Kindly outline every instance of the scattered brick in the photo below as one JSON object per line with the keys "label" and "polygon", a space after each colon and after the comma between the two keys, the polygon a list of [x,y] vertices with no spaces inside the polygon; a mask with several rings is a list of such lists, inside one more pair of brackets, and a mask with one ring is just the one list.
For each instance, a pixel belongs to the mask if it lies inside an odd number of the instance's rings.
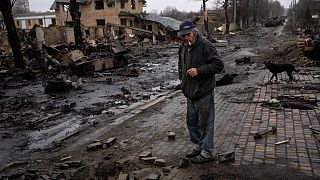
{"label": "scattered brick", "polygon": [[103,144],[103,147],[104,149],[110,147],[116,143],[116,138],[114,137],[110,138]]}
{"label": "scattered brick", "polygon": [[218,159],[219,163],[221,163],[235,160],[235,152],[233,151],[231,152],[229,152],[218,154]]}
{"label": "scattered brick", "polygon": [[113,153],[110,153],[104,156],[105,161],[106,160],[108,160],[112,159]]}
{"label": "scattered brick", "polygon": [[167,133],[168,137],[168,140],[175,140],[175,132],[169,132]]}
{"label": "scattered brick", "polygon": [[66,156],[68,157],[61,158],[60,161],[61,162],[69,160],[73,157],[71,156]]}
{"label": "scattered brick", "polygon": [[64,163],[56,163],[55,166],[61,169],[68,169],[69,167],[69,165]]}
{"label": "scattered brick", "polygon": [[179,160],[179,165],[178,166],[179,168],[183,168],[188,167],[189,163],[189,159],[183,158]]}
{"label": "scattered brick", "polygon": [[124,167],[124,164],[129,161],[129,158],[125,158],[121,159],[115,162],[117,167]]}
{"label": "scattered brick", "polygon": [[156,174],[151,174],[149,175],[144,179],[149,180],[159,180],[160,179],[160,175]]}
{"label": "scattered brick", "polygon": [[65,161],[64,164],[66,164],[70,167],[80,167],[81,165],[81,160],[77,160],[73,161]]}
{"label": "scattered brick", "polygon": [[167,166],[162,168],[163,173],[170,173],[172,169],[174,166],[170,165],[172,166]]}
{"label": "scattered brick", "polygon": [[149,151],[145,151],[143,152],[139,155],[139,159],[140,159],[148,157],[152,157],[152,153]]}
{"label": "scattered brick", "polygon": [[163,159],[156,159],[154,163],[156,166],[162,167],[166,166],[165,160]]}
{"label": "scattered brick", "polygon": [[141,158],[142,162],[145,164],[154,164],[155,160],[159,158],[157,157],[148,157],[144,158]]}
{"label": "scattered brick", "polygon": [[89,151],[99,149],[103,147],[103,144],[100,142],[97,142],[87,145],[87,150]]}
{"label": "scattered brick", "polygon": [[121,172],[118,177],[117,180],[128,180],[129,179],[129,175]]}

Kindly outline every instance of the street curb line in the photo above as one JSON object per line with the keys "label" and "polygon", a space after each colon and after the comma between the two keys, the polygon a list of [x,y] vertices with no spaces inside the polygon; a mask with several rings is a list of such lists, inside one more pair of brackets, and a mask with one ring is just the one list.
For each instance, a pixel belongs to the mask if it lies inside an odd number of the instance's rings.
{"label": "street curb line", "polygon": [[140,106],[136,108],[129,112],[129,114],[119,117],[115,119],[111,122],[96,130],[95,131],[94,133],[88,134],[85,137],[82,141],[84,143],[86,143],[91,142],[91,141],[96,139],[104,134],[109,130],[110,130],[120,124],[121,124],[126,121],[141,113],[145,110],[163,101],[168,98],[172,97],[182,92],[179,90],[171,93],[170,92],[167,94],[155,99],[151,100]]}

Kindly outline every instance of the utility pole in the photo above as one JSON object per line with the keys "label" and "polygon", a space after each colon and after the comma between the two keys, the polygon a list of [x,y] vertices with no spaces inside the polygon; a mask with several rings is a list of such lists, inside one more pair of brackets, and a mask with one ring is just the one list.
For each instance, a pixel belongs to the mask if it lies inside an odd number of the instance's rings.
{"label": "utility pole", "polygon": [[207,32],[208,39],[210,39],[209,29],[208,22],[208,14],[206,8],[206,2],[209,0],[203,0],[203,4],[204,18],[204,23],[206,34]]}

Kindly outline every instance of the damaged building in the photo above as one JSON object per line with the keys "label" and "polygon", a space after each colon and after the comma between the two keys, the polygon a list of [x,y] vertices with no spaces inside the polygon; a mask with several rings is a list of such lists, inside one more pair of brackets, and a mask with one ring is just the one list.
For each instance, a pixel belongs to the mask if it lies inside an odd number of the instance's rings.
{"label": "damaged building", "polygon": [[[81,14],[81,22],[84,26],[88,27],[99,26],[104,26],[108,23],[109,24],[120,24],[135,27],[136,21],[135,15],[139,15],[143,11],[143,7],[146,5],[146,1],[142,0],[122,0],[118,1],[114,0],[77,0]],[[70,2],[69,0],[55,0],[52,6],[51,5],[51,10],[55,10],[56,16],[57,25],[64,26],[70,25],[72,22],[72,20],[68,10]]]}
{"label": "damaged building", "polygon": [[152,31],[155,35],[159,36],[160,35],[167,35],[176,36],[179,29],[179,25],[181,22],[181,21],[174,19],[170,17],[164,17],[154,14],[149,14],[143,13],[141,16],[141,28],[147,30]]}
{"label": "damaged building", "polygon": [[[21,35],[29,37],[24,38],[23,50],[24,55],[28,57],[27,65],[35,72],[47,71],[49,69],[65,69],[63,67],[68,67],[74,74],[81,75],[88,75],[95,71],[100,71],[117,67],[122,67],[127,64],[127,58],[126,53],[130,52],[130,48],[125,47],[135,45],[139,47],[146,43],[168,40],[170,38],[175,38],[181,22],[172,18],[143,13],[143,7],[147,5],[145,0],[77,0],[81,14],[81,30],[85,43],[82,48],[73,47],[75,40],[73,21],[70,14],[70,0],[55,0],[51,7],[56,12],[48,12],[29,17],[28,14],[20,15],[15,20],[16,26],[20,29],[25,29]],[[38,56],[39,52],[43,52],[44,55]]]}
{"label": "damaged building", "polygon": [[[116,36],[120,36],[124,34],[128,36],[134,34],[152,38],[152,34],[161,39],[160,36],[167,35],[173,35],[175,36],[178,29],[178,26],[181,22],[172,18],[143,13],[143,7],[146,7],[146,0],[118,0],[120,1],[112,0],[77,0],[81,14],[81,23],[83,26],[83,33],[85,37],[94,38],[106,37],[111,35]],[[56,18],[56,25],[66,27],[72,27],[72,21],[69,10],[70,0],[55,0],[51,7],[51,10],[55,10]],[[68,37],[72,36],[72,32],[69,32],[66,37],[68,42],[74,37],[68,38]],[[72,29],[67,30],[72,31]]]}
{"label": "damaged building", "polygon": [[[138,22],[137,18],[139,14],[143,11],[143,6],[145,6],[146,2],[141,0],[123,0],[119,1],[111,0],[76,0],[79,4],[79,9],[81,13],[81,23],[83,26],[83,33],[85,37],[90,38],[95,38],[106,37],[112,34],[110,28],[105,27],[108,25],[122,25],[134,27],[138,25],[135,24]],[[69,10],[70,0],[55,0],[51,7],[51,10],[55,10],[56,16],[56,23],[58,26],[71,27],[73,25]],[[69,32],[73,30],[68,30],[67,34],[69,41],[71,41],[73,32]]]}
{"label": "damaged building", "polygon": [[33,13],[15,14],[14,17],[15,24],[17,28],[24,29],[31,29],[35,26],[33,25],[38,25],[42,27],[48,27],[55,24],[55,14],[56,13],[52,12],[47,11],[49,12]]}

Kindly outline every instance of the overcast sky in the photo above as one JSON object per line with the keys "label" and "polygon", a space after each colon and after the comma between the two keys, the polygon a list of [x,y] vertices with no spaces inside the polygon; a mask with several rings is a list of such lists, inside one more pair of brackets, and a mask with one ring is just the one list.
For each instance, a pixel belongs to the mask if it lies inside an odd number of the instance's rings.
{"label": "overcast sky", "polygon": [[[199,11],[201,7],[202,1],[203,0],[197,0],[199,1],[193,0],[146,0],[147,2],[147,6],[144,10],[148,12],[155,11],[159,13],[159,12],[163,10],[168,6],[172,6],[176,7],[179,11]],[[30,10],[33,11],[48,11],[54,0],[29,0]],[[281,4],[287,8],[290,4],[291,0],[279,0]],[[214,2],[214,0],[210,0],[207,2],[207,6],[210,7],[212,6],[212,2]]]}

